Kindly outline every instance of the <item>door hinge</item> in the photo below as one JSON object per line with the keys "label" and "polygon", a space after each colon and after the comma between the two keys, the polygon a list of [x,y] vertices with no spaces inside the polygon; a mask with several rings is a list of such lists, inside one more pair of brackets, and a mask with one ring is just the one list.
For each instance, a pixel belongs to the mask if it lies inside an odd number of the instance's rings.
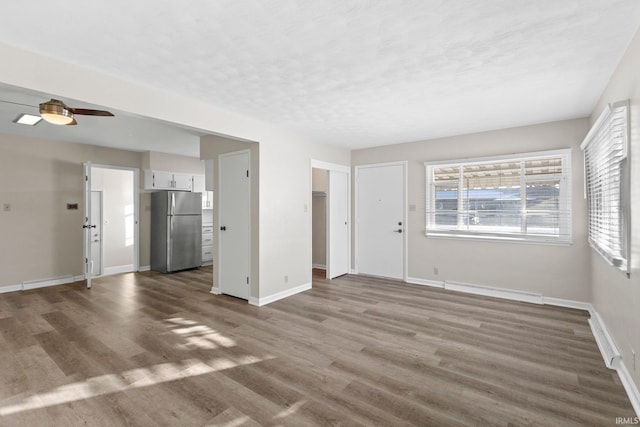
{"label": "door hinge", "polygon": [[249,278],[247,275],[246,282],[248,285],[249,283]]}
{"label": "door hinge", "polygon": [[89,178],[88,179],[88,175],[85,175],[85,181],[88,182]]}
{"label": "door hinge", "polygon": [[247,170],[246,173],[246,177],[249,177],[249,170]]}

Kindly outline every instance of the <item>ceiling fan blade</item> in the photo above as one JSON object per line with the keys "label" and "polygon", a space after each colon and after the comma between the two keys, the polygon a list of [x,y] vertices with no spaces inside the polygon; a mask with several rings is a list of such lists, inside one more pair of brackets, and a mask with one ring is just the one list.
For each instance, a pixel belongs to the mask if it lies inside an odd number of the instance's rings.
{"label": "ceiling fan blade", "polygon": [[31,105],[20,103],[10,101],[0,100],[0,103],[2,103],[16,105],[28,107],[34,108],[38,108],[37,106],[33,105]]}
{"label": "ceiling fan blade", "polygon": [[70,111],[75,115],[80,115],[101,116],[115,116],[111,112],[103,110],[86,109],[78,108],[69,108]]}

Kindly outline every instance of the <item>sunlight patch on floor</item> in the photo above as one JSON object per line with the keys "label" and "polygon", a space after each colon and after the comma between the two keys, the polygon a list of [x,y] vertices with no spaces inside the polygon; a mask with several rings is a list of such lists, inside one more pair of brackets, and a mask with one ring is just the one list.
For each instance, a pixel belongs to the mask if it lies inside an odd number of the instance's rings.
{"label": "sunlight patch on floor", "polygon": [[[268,359],[249,356],[243,356],[236,360],[232,360],[222,357],[212,359],[206,362],[195,359],[189,359],[176,363],[164,363],[145,368],[139,368],[117,374],[111,374],[90,378],[85,381],[73,383],[61,386],[53,390],[24,398],[21,402],[7,405],[0,407],[0,416],[5,416],[25,411],[77,401],[94,397],[158,384],[211,373],[240,366],[257,363]],[[129,383],[124,380],[126,378],[140,378],[134,382]]]}
{"label": "sunlight patch on floor", "polygon": [[185,344],[181,345],[186,350],[197,348],[209,350],[221,347],[233,347],[237,345],[235,341],[227,337],[213,329],[205,325],[200,324],[194,321],[181,318],[174,318],[165,320],[173,326],[172,332],[178,335],[185,340]]}

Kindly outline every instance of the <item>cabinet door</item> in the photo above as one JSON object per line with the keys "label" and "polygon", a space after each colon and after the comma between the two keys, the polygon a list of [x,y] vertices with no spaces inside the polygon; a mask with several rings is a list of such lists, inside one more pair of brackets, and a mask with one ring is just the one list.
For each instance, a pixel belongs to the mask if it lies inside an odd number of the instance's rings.
{"label": "cabinet door", "polygon": [[[201,192],[201,193],[205,191],[205,176],[203,175],[193,175],[193,187],[192,191],[195,192]],[[203,202],[204,200],[204,193],[203,195]]]}
{"label": "cabinet door", "polygon": [[157,171],[152,171],[152,189],[173,189],[173,175],[171,172]]}
{"label": "cabinet door", "polygon": [[203,210],[208,209],[213,209],[213,192],[209,191],[204,191],[202,194],[202,199],[203,207],[202,205]]}
{"label": "cabinet door", "polygon": [[173,173],[173,179],[174,189],[178,190],[182,190],[191,191],[193,182],[193,175],[185,174]]}

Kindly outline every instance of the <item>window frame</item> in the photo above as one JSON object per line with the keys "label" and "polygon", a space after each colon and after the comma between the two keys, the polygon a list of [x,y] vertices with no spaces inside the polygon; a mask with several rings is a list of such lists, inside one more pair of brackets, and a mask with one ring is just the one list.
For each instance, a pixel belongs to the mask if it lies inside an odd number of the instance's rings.
{"label": "window frame", "polygon": [[[425,235],[429,238],[461,239],[468,240],[493,241],[516,243],[570,246],[572,242],[572,190],[571,177],[572,163],[571,148],[492,156],[424,162],[426,178],[426,196]],[[560,214],[558,236],[533,234],[527,234],[525,229],[519,233],[511,231],[486,231],[461,229],[460,217],[465,215],[465,211],[458,209],[458,220],[456,225],[449,229],[432,227],[435,221],[435,198],[433,169],[444,167],[458,167],[462,176],[464,166],[493,163],[512,162],[520,162],[523,166],[526,161],[532,160],[549,159],[550,158],[562,158],[562,166],[560,178],[559,212]],[[522,168],[519,176],[521,194],[525,195],[527,182],[535,182],[536,178],[527,178]],[[463,183],[459,179],[458,188],[458,205],[460,208],[463,199],[459,197]],[[549,178],[538,178],[540,182]],[[526,215],[521,206],[522,216]]]}
{"label": "window frame", "polygon": [[[588,240],[591,247],[607,261],[607,263],[630,276],[631,268],[631,230],[630,223],[631,219],[630,204],[631,199],[630,188],[630,160],[629,156],[630,126],[630,104],[629,99],[608,104],[594,123],[580,146],[584,153],[585,199],[587,200]],[[624,118],[623,131],[618,134],[621,139],[620,148],[623,154],[614,164],[613,153],[606,152],[613,157],[606,157],[607,170],[598,172],[597,179],[590,178],[589,174],[595,165],[595,161],[589,168],[589,161],[587,151],[590,143],[599,144],[599,133],[603,131],[607,132],[607,144],[605,148],[611,150],[616,148],[615,136],[612,130],[613,126],[612,122],[615,118],[615,110],[624,108],[622,115]],[[601,240],[610,240],[610,235],[592,236],[593,222],[597,222],[593,216],[604,218],[608,212],[604,209],[594,213],[593,208],[599,204],[592,202],[590,195],[596,192],[604,200],[618,200],[615,210],[618,214],[616,220],[619,224],[617,242],[621,247],[620,253],[615,253],[605,245],[601,244]],[[600,183],[606,179],[614,181],[619,179],[618,194],[606,193],[599,187],[609,187],[609,180],[604,185]],[[606,174],[612,170],[611,163],[616,165],[616,177]],[[596,184],[593,188],[588,187],[594,180]]]}

